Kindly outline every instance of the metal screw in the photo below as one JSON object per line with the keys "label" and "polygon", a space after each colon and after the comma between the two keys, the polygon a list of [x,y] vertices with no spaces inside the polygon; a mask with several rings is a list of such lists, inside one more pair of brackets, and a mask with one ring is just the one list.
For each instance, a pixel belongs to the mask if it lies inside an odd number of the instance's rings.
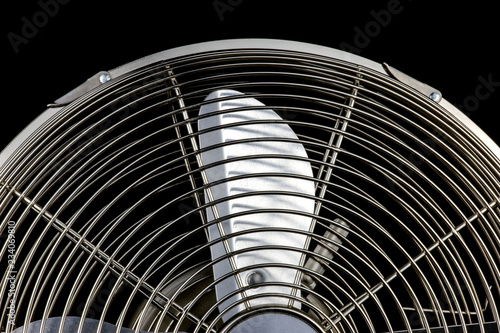
{"label": "metal screw", "polygon": [[260,272],[256,271],[254,271],[247,275],[247,284],[250,286],[258,284],[263,282],[264,281],[264,277],[263,276]]}
{"label": "metal screw", "polygon": [[433,99],[433,101],[438,103],[439,102],[440,102],[442,97],[440,93],[438,92],[432,92],[429,96],[432,101]]}
{"label": "metal screw", "polygon": [[110,80],[111,78],[111,77],[108,73],[104,73],[99,76],[99,81],[102,83],[104,83]]}

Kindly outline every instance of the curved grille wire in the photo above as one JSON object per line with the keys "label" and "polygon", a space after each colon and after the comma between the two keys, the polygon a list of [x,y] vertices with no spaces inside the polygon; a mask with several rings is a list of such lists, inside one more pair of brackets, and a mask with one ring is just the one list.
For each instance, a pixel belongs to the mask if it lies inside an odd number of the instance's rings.
{"label": "curved grille wire", "polygon": [[[500,263],[500,160],[438,104],[382,74],[357,65],[305,53],[262,50],[237,50],[199,53],[153,64],[111,81],[65,107],[51,123],[37,133],[1,171],[1,231],[4,239],[12,229],[16,238],[14,252],[7,241],[2,247],[1,266],[13,264],[15,279],[7,269],[1,280],[1,330],[9,332],[14,326],[8,323],[10,302],[15,299],[15,327],[52,317],[92,318],[121,327],[162,332],[218,332],[223,325],[215,295],[207,228],[211,223],[206,222],[203,190],[215,184],[203,184],[196,148],[198,112],[208,94],[219,89],[234,89],[257,99],[280,115],[297,135],[312,165],[316,190],[315,230],[303,233],[311,238],[311,245],[300,252],[321,262],[326,270],[322,275],[304,267],[296,267],[316,283],[314,291],[303,284],[299,288],[308,299],[297,298],[303,306],[287,310],[331,332],[387,332],[460,326],[478,323],[482,333],[492,323],[499,328]],[[328,230],[343,240],[331,260],[314,252],[315,245],[333,242],[324,234]],[[348,236],[340,235],[334,227],[342,227],[336,219],[344,221],[350,230]],[[262,233],[275,230],[263,227]]]}

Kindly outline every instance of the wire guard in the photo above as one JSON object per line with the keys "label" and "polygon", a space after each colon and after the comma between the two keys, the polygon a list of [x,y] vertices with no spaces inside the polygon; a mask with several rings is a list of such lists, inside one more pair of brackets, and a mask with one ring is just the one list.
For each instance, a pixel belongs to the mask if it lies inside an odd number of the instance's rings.
{"label": "wire guard", "polygon": [[1,332],[89,332],[202,332],[225,333],[274,330],[275,326],[312,332],[500,332],[500,160],[489,143],[447,107],[448,101],[433,102],[428,96],[340,51],[330,50],[328,56],[311,46],[267,47],[241,42],[217,48],[192,48],[147,62],[142,60],[128,70],[109,71],[111,79],[64,106],[53,106],[0,156],[0,250],[0,326]]}

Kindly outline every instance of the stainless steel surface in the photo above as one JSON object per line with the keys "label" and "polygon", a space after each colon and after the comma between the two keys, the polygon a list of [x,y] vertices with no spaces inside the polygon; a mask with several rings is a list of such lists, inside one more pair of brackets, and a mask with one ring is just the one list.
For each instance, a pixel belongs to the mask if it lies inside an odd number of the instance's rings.
{"label": "stainless steel surface", "polygon": [[213,41],[193,44],[170,49],[150,55],[144,57],[116,68],[109,71],[112,77],[117,77],[131,72],[148,65],[167,59],[173,59],[178,57],[189,56],[197,53],[210,52],[216,52],[222,50],[230,51],[249,50],[275,51],[296,52],[305,52],[312,55],[336,59],[336,61],[353,63],[384,73],[386,72],[381,64],[355,54],[319,45],[295,41],[272,39],[246,38],[247,39],[234,39]]}
{"label": "stainless steel surface", "polygon": [[[84,331],[84,321],[92,318],[98,322],[96,330],[104,330],[109,325],[152,332],[227,332],[252,315],[287,313],[319,332],[373,332],[458,330],[473,327],[481,332],[500,331],[500,148],[445,98],[436,103],[430,96],[436,90],[392,69],[344,52],[303,43],[267,40],[241,40],[204,43],[158,53],[107,72],[112,78],[102,85],[98,74],[45,111],[0,153],[0,232],[2,236],[0,264],[7,268],[0,281],[0,327],[5,333],[41,320],[83,318],[76,331]],[[264,129],[289,127],[295,136],[273,137],[283,148],[301,145],[306,153],[288,155],[289,165],[307,164],[309,169],[287,175],[313,184],[313,192],[306,188],[294,189],[295,196],[313,201],[312,210],[295,209],[293,215],[307,217],[310,223],[294,229],[298,240],[282,246],[269,245],[269,237],[255,237],[255,229],[233,231],[220,239],[210,236],[210,227],[224,225],[230,219],[253,219],[247,210],[228,216],[217,208],[228,197],[211,192],[220,182],[209,178],[209,169],[229,163],[221,157],[213,166],[201,158],[208,150],[199,137],[208,133],[200,130],[200,109],[215,103],[224,103],[224,97],[205,100],[213,91],[235,90],[254,100],[247,109],[272,110],[279,118],[247,119],[249,125]],[[287,257],[272,261],[274,266],[295,273],[292,280],[266,279],[269,261],[226,267],[224,276],[214,276],[213,266],[250,251],[250,247],[231,248],[230,238],[250,236],[258,243],[262,252],[282,249]],[[263,203],[243,202],[255,206],[262,216],[280,216],[286,212],[266,201],[280,186],[265,192]],[[223,280],[239,279],[242,284],[228,288],[227,298],[217,296],[217,287]],[[262,308],[251,306],[265,295],[251,290],[267,287],[266,299],[283,298],[287,302],[262,304]],[[267,223],[258,225],[262,234],[281,233],[284,229]],[[219,142],[221,150],[237,145],[246,147],[250,142],[244,138],[237,142]],[[222,243],[224,255],[213,257],[210,250]],[[238,151],[234,162],[248,160],[248,151]],[[247,170],[237,178],[250,182],[255,175]],[[266,169],[259,177],[269,180],[276,171]],[[233,316],[223,321],[225,314],[238,307]],[[10,304],[14,304],[13,317],[10,324]],[[224,301],[238,299],[229,308]],[[265,157],[260,151],[252,159]]]}
{"label": "stainless steel surface", "polygon": [[442,94],[436,89],[408,75],[398,70],[391,66],[385,63],[383,65],[387,73],[392,76],[399,81],[418,91],[438,103],[442,100]]}
{"label": "stainless steel surface", "polygon": [[87,79],[84,83],[77,87],[72,90],[54,102],[54,105],[64,105],[68,104],[73,101],[104,83],[105,83],[111,79],[110,73],[106,71],[101,71]]}

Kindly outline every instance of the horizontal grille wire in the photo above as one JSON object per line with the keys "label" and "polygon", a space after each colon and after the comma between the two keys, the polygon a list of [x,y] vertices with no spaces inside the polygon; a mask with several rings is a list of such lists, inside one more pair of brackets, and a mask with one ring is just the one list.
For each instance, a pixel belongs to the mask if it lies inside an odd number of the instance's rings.
{"label": "horizontal grille wire", "polygon": [[[313,291],[303,284],[298,287],[303,295],[310,295],[296,314],[332,332],[380,332],[495,322],[500,323],[497,306],[500,300],[500,206],[500,161],[440,106],[398,82],[365,67],[305,53],[263,50],[241,50],[198,53],[153,64],[114,80],[65,107],[54,121],[21,147],[14,160],[1,170],[1,231],[4,236],[15,223],[15,292],[9,295],[9,277],[6,272],[1,280],[1,331],[14,329],[7,323],[10,299],[16,299],[16,327],[51,317],[84,317],[135,329],[165,332],[217,332],[223,325],[213,279],[207,228],[220,221],[206,222],[204,191],[216,184],[204,184],[197,156],[208,149],[193,149],[192,139],[198,141],[198,113],[208,93],[222,89],[235,89],[266,104],[260,108],[274,110],[297,135],[298,139],[278,139],[287,142],[300,142],[306,150],[313,171],[318,211],[308,216],[316,221],[313,232],[286,230],[307,235],[312,241],[306,250],[289,249],[322,262],[326,270],[323,275],[304,267],[295,267],[317,284]],[[332,243],[325,231],[336,233],[337,217],[347,224],[349,232],[330,259],[313,252],[316,245]],[[2,245],[1,267],[8,266],[9,245]],[[262,228],[261,233],[278,231],[272,228]]]}

